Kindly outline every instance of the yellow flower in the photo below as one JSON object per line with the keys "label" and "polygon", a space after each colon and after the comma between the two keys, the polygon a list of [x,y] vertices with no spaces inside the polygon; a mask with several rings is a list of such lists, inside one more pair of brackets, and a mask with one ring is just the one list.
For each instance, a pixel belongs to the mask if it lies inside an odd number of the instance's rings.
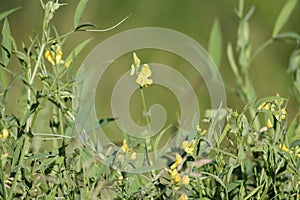
{"label": "yellow flower", "polygon": [[64,64],[67,69],[70,66],[71,62],[72,61],[66,61],[66,63],[63,59],[62,61],[62,57],[63,53],[62,54],[61,46],[57,44],[51,46],[51,50],[47,50],[45,53],[45,58],[53,65],[55,65]]}
{"label": "yellow flower", "polygon": [[178,200],[188,200],[188,196],[186,194],[182,194],[179,198]]}
{"label": "yellow flower", "polygon": [[279,147],[284,151],[288,152],[289,150],[285,144],[280,144]]}
{"label": "yellow flower", "polygon": [[182,162],[182,158],[181,155],[177,154],[176,155],[176,161],[171,165],[170,169],[172,169],[172,170],[176,168],[177,168],[177,166]]}
{"label": "yellow flower", "polygon": [[134,63],[137,68],[140,64],[140,60],[134,51],[133,55]]}
{"label": "yellow flower", "polygon": [[131,66],[131,70],[130,74],[132,77],[135,73],[135,67],[133,63]]}
{"label": "yellow flower", "polygon": [[124,152],[128,151],[126,152],[130,151],[130,149],[127,144],[126,139],[124,139],[123,142],[123,144],[121,148],[122,151]]}
{"label": "yellow flower", "polygon": [[62,59],[62,54],[61,47],[58,45],[57,45],[56,50],[55,54],[56,52],[55,60],[58,65],[59,62],[60,64],[62,60],[61,57]]}
{"label": "yellow flower", "polygon": [[152,79],[149,79],[141,73],[138,75],[138,79],[137,77],[136,82],[137,83],[142,87],[145,87],[143,86],[147,87],[153,83]]}
{"label": "yellow flower", "polygon": [[52,56],[53,52],[47,51],[46,50],[45,55],[46,59],[53,65],[55,65],[54,59],[53,58],[53,54]]}
{"label": "yellow flower", "polygon": [[189,177],[186,175],[184,175],[181,180],[181,183],[185,185],[188,185],[190,181]]}
{"label": "yellow flower", "polygon": [[170,171],[170,176],[171,174],[172,179],[175,183],[179,183],[181,179],[181,178],[177,170],[175,169],[174,169]]}
{"label": "yellow flower", "polygon": [[287,113],[284,107],[283,109],[282,107],[281,112],[281,119],[284,120],[286,119],[286,115]]}
{"label": "yellow flower", "polygon": [[117,182],[120,186],[122,183],[124,178],[121,174],[118,178]]}
{"label": "yellow flower", "polygon": [[202,129],[201,130],[200,125],[197,125],[196,129],[198,133],[200,133]]}
{"label": "yellow flower", "polygon": [[269,102],[267,103],[266,102],[262,103],[260,106],[259,105],[257,109],[260,110],[269,110],[270,108],[270,103]]}
{"label": "yellow flower", "polygon": [[140,69],[140,62],[141,62],[139,58],[137,57],[136,53],[133,53],[133,59],[134,61],[132,65],[131,64],[131,69],[130,74],[131,76],[135,74],[137,75],[136,83],[137,83],[142,87],[146,87],[152,84],[153,83],[152,79],[149,79],[150,75],[151,77],[152,72],[148,64],[144,64]]}
{"label": "yellow flower", "polygon": [[122,154],[120,153],[117,155],[117,159],[120,160],[121,160],[122,156]]}
{"label": "yellow flower", "polygon": [[272,128],[273,126],[273,125],[270,119],[268,119],[267,122],[267,124],[266,124],[268,128]]}
{"label": "yellow flower", "polygon": [[68,66],[70,66],[72,61],[69,61],[65,62],[65,67],[68,68],[70,67]]}
{"label": "yellow flower", "polygon": [[148,64],[144,64],[141,70],[141,73],[145,75],[143,76],[150,77],[152,73],[152,72]]}
{"label": "yellow flower", "polygon": [[196,141],[194,140],[190,142],[185,140],[185,141],[182,142],[182,147],[186,153],[191,154],[193,153],[195,147],[195,143]]}
{"label": "yellow flower", "polygon": [[9,131],[5,128],[2,129],[2,134],[0,134],[0,138],[6,139],[9,135]]}
{"label": "yellow flower", "polygon": [[152,84],[153,83],[152,79],[149,79],[149,77],[150,77],[152,73],[150,68],[148,64],[144,64],[141,69],[140,73],[139,73],[137,78],[136,81],[141,87],[146,87]]}

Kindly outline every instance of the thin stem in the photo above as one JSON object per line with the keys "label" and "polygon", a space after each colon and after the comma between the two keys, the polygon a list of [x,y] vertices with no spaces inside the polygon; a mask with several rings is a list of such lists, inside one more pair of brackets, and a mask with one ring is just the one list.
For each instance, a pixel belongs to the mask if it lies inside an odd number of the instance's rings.
{"label": "thin stem", "polygon": [[150,123],[150,118],[149,117],[147,108],[144,95],[143,88],[140,89],[142,99],[143,107],[146,119],[147,124],[149,131],[151,130]]}
{"label": "thin stem", "polygon": [[250,61],[253,62],[253,61],[259,53],[263,50],[268,46],[273,43],[273,39],[270,39],[268,40],[261,45],[253,54]]}
{"label": "thin stem", "polygon": [[[149,154],[151,150],[155,153],[154,149],[153,148],[151,137],[147,137],[145,142],[146,148],[146,154],[149,166],[150,165],[154,164],[153,163],[151,157],[149,155],[151,154]],[[149,133],[151,131],[150,120],[149,116],[148,115],[148,110],[146,104],[145,98],[144,95],[143,88],[140,89],[142,99],[143,107],[145,115],[148,128]],[[155,175],[153,171],[152,173],[153,177]]]}
{"label": "thin stem", "polygon": [[[6,194],[6,190],[4,182],[5,182],[4,178],[5,180],[3,166],[2,165],[2,161],[1,163],[1,170],[2,168],[1,177],[1,182],[4,184],[1,184],[3,193],[3,199],[6,200],[7,199],[6,196],[7,198]],[[2,149],[2,152],[4,152],[4,149]]]}
{"label": "thin stem", "polygon": [[30,85],[34,82],[34,79],[36,75],[38,68],[39,65],[44,51],[44,49],[46,45],[44,42],[41,47],[40,53],[39,54],[38,59],[35,66],[33,73],[29,82],[29,86]]}

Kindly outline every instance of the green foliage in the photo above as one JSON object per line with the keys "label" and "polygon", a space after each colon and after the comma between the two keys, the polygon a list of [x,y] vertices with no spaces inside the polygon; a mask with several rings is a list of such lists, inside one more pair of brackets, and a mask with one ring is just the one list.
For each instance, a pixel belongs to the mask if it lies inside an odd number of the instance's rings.
{"label": "green foliage", "polygon": [[208,44],[208,51],[209,55],[210,55],[217,66],[219,67],[221,63],[222,53],[222,36],[220,24],[218,20],[215,20],[212,28]]}
{"label": "green foliage", "polygon": [[[173,128],[172,124],[163,130],[154,138],[145,142],[134,138],[124,133],[123,144],[118,152],[111,155],[112,168],[100,163],[89,148],[78,145],[77,138],[72,135],[77,112],[71,107],[75,100],[74,87],[76,87],[72,68],[79,54],[92,39],[79,42],[66,57],[63,49],[65,39],[79,31],[92,31],[82,29],[93,26],[89,24],[79,24],[88,0],[81,0],[76,9],[74,17],[74,30],[64,34],[58,33],[55,28],[50,28],[56,11],[63,5],[56,1],[41,2],[44,13],[41,35],[29,39],[28,44],[22,43],[22,49],[17,48],[17,43],[12,36],[8,18],[17,8],[0,13],[0,18],[3,22],[2,31],[0,71],[1,78],[0,95],[0,199],[186,199],[250,199],[300,199],[300,139],[299,112],[288,125],[286,109],[288,99],[276,95],[257,100],[256,95],[249,72],[255,58],[265,47],[274,42],[292,39],[296,47],[292,53],[287,71],[294,74],[294,94],[300,103],[300,84],[299,33],[293,32],[280,33],[296,6],[298,0],[288,0],[278,16],[271,38],[253,51],[251,43],[250,19],[256,8],[251,6],[245,13],[243,0],[239,0],[239,6],[236,12],[239,20],[236,42],[228,42],[226,54],[233,73],[236,79],[238,95],[245,106],[240,112],[228,107],[225,115],[225,124],[214,146],[205,146],[205,129],[199,126],[200,120],[213,125],[219,116],[211,110],[203,120],[194,115],[193,130],[186,134],[186,139],[182,144],[181,155],[177,155],[172,164],[165,169],[142,174],[131,174],[116,170],[119,164],[131,166],[137,151],[146,153],[157,150],[167,130]],[[222,37],[220,23],[216,20],[211,31],[208,47],[208,52],[218,67],[222,66]],[[12,87],[14,81],[18,81],[25,93],[17,99],[23,106],[20,114],[8,113],[6,107],[10,100],[7,95]],[[49,115],[47,133],[38,132],[36,128],[45,111]],[[147,86],[153,84],[149,81],[146,86],[139,83],[144,112],[148,113],[144,93]],[[104,126],[118,119],[116,118],[98,119],[99,126]],[[137,76],[150,77],[149,68],[145,67],[143,73],[137,70]],[[13,57],[18,62],[13,64],[21,68],[17,73],[11,65]],[[204,157],[200,150],[204,146],[211,151]],[[146,115],[147,124],[150,130],[150,121]],[[110,29],[94,30],[99,33]],[[151,163],[151,157],[146,161]],[[136,57],[134,62],[140,61]],[[112,28],[123,22],[126,18]]]}

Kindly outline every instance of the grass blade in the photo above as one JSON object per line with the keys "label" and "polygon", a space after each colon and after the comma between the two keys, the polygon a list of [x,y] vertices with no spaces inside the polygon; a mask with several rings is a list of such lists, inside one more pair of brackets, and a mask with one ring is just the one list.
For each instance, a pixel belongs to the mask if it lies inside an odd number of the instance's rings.
{"label": "grass blade", "polygon": [[0,14],[0,20],[4,19],[6,17],[17,10],[21,8],[22,7],[18,7],[16,8],[15,8],[5,11],[1,13]]}
{"label": "grass blade", "polygon": [[80,20],[85,9],[88,2],[88,0],[80,0],[80,1],[76,9],[74,16],[74,29],[76,29],[78,27],[79,23]]}
{"label": "grass blade", "polygon": [[276,37],[280,31],[286,23],[288,20],[297,3],[297,0],[288,0],[281,11],[275,23],[272,35],[274,37]]}
{"label": "grass blade", "polygon": [[220,21],[216,19],[214,22],[210,35],[209,41],[208,44],[208,52],[211,57],[217,66],[219,67],[221,63],[222,53],[222,38],[221,27],[219,22]]}

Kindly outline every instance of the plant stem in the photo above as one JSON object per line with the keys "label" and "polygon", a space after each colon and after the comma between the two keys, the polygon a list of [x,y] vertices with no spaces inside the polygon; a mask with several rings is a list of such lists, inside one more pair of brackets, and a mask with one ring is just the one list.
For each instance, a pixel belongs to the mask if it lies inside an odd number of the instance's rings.
{"label": "plant stem", "polygon": [[253,61],[258,54],[268,46],[273,43],[273,39],[269,39],[261,45],[253,54],[250,61],[253,62]]}
{"label": "plant stem", "polygon": [[[150,155],[151,149],[153,153],[154,152],[155,152],[153,148],[151,137],[146,137],[145,146],[146,144],[146,154],[149,166],[150,164],[150,167],[153,163],[151,158]],[[145,114],[148,130],[149,132],[151,131],[150,120],[148,114],[148,110],[146,104],[145,98],[144,95],[143,88],[140,89],[142,99],[143,107],[144,110],[143,111]],[[152,174],[154,175],[154,171]]]}
{"label": "plant stem", "polygon": [[150,123],[150,121],[147,108],[144,95],[143,88],[140,89],[142,99],[143,107],[146,119],[147,124],[149,131],[151,130]]}

